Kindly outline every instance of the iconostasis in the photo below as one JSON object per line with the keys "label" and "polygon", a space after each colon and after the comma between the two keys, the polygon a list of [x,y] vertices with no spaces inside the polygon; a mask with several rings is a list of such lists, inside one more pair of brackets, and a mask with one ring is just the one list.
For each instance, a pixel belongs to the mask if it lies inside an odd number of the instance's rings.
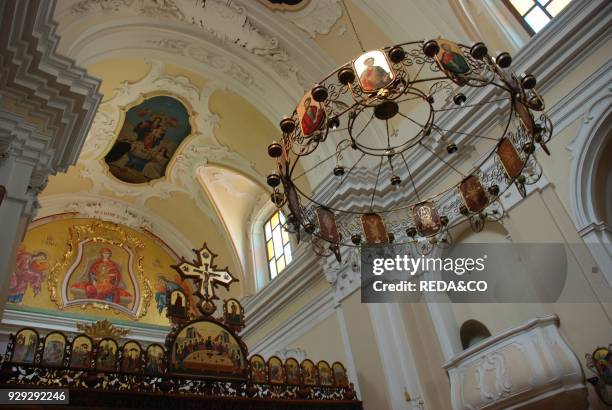
{"label": "iconostasis", "polygon": [[104,318],[129,325],[142,324],[170,326],[166,315],[167,295],[177,289],[182,289],[187,296],[193,294],[190,288],[170,266],[178,262],[179,258],[162,240],[147,232],[141,232],[125,226],[95,219],[75,218],[70,213],[41,219],[32,224],[18,251],[15,270],[10,278],[7,305],[9,309],[96,320]]}

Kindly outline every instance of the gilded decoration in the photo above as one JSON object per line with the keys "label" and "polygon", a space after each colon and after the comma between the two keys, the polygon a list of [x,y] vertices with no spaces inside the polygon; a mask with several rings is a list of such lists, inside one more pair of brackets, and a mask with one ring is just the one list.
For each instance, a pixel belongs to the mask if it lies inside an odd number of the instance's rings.
{"label": "gilded decoration", "polygon": [[91,323],[77,323],[77,329],[93,339],[97,341],[106,338],[119,338],[127,336],[130,332],[129,329],[125,329],[116,327],[106,319],[104,320]]}

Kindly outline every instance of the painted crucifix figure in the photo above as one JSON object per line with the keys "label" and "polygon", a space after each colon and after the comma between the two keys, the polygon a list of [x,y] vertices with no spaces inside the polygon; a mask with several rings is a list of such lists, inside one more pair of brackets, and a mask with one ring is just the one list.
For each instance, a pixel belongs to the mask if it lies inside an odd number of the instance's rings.
{"label": "painted crucifix figure", "polygon": [[171,266],[177,270],[183,279],[190,279],[194,280],[199,289],[194,294],[200,298],[200,303],[198,307],[203,314],[209,316],[217,309],[212,300],[219,298],[215,295],[215,290],[218,285],[224,286],[227,290],[233,282],[239,280],[231,275],[227,268],[219,269],[213,262],[217,255],[211,252],[205,243],[202,248],[198,250],[194,249],[197,255],[197,259],[190,263],[183,258],[179,264]]}

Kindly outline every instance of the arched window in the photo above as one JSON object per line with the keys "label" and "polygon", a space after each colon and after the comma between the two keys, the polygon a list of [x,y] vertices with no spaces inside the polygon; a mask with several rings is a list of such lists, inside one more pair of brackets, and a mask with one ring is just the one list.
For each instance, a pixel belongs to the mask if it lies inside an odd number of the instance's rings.
{"label": "arched window", "polygon": [[539,31],[545,26],[570,3],[571,0],[503,0],[510,10],[520,22],[530,35],[533,35]]}
{"label": "arched window", "polygon": [[277,275],[281,273],[292,260],[291,244],[289,234],[282,226],[286,221],[285,217],[282,211],[276,210],[264,224],[264,233],[266,244],[266,250],[270,279],[274,279]]}
{"label": "arched window", "polygon": [[463,323],[460,328],[460,337],[462,345],[464,350],[474,345],[491,336],[491,334],[487,327],[482,323],[476,320],[470,319]]}

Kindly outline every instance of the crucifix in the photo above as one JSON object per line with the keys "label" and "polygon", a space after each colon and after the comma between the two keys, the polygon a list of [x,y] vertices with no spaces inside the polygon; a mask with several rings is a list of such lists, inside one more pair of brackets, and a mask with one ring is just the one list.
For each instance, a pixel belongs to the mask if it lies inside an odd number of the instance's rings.
{"label": "crucifix", "polygon": [[182,258],[180,264],[171,266],[177,270],[183,279],[193,279],[198,288],[194,294],[200,298],[200,302],[198,307],[203,314],[209,316],[217,309],[212,300],[218,299],[215,293],[217,285],[223,286],[228,290],[231,283],[239,280],[231,275],[227,268],[219,269],[213,262],[217,255],[211,252],[205,242],[203,246],[200,250],[193,249],[198,258],[191,263]]}

